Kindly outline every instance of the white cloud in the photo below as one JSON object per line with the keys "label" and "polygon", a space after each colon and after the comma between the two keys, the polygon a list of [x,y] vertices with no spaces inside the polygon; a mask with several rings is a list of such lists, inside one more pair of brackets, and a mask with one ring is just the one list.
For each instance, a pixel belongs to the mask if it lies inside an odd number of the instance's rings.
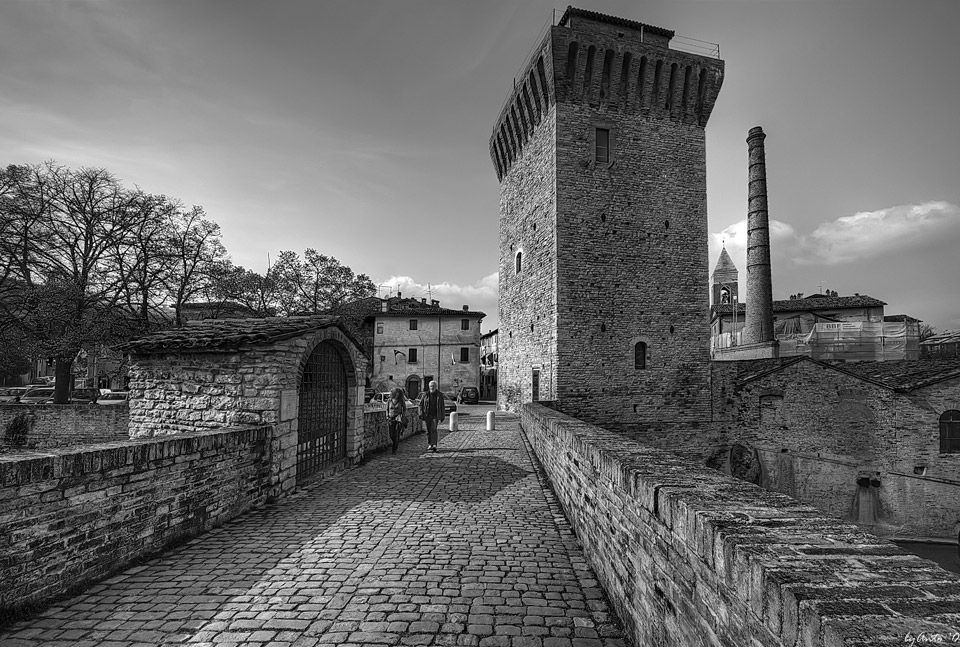
{"label": "white cloud", "polygon": [[805,256],[796,260],[801,264],[820,263],[830,265],[854,262],[890,253],[899,253],[960,238],[960,207],[942,200],[914,205],[901,205],[868,212],[861,212],[822,224],[804,239]]}

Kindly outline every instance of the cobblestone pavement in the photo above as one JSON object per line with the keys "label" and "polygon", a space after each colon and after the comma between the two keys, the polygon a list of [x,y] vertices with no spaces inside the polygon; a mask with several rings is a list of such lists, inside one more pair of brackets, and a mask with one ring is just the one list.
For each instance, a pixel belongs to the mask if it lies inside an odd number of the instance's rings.
{"label": "cobblestone pavement", "polygon": [[462,418],[459,432],[441,431],[439,453],[427,453],[424,433],[405,440],[398,454],[377,453],[362,466],[305,489],[288,499],[245,515],[146,564],[131,568],[37,615],[0,630],[0,645],[7,647],[154,646],[168,644],[226,646],[401,645],[456,645],[512,647],[621,647],[625,644],[593,575],[521,434],[517,417],[498,413],[497,431],[485,432],[483,412]]}

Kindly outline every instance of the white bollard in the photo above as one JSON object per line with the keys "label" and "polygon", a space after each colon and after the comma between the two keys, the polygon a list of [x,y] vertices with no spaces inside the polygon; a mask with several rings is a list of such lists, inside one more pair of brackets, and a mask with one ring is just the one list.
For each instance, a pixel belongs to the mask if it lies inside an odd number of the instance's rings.
{"label": "white bollard", "polygon": [[495,412],[490,410],[487,414],[486,425],[486,430],[491,431],[495,430]]}
{"label": "white bollard", "polygon": [[451,412],[450,415],[449,427],[449,431],[453,432],[458,430],[458,412]]}

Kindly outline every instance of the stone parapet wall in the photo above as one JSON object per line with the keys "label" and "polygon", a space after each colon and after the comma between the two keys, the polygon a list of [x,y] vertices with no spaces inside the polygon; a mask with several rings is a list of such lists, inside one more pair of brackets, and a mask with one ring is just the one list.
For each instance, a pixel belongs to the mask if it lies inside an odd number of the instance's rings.
{"label": "stone parapet wall", "polygon": [[50,405],[6,404],[0,406],[0,451],[10,451],[16,448],[39,449],[118,441],[128,439],[129,412],[126,406],[102,406],[86,404]]}
{"label": "stone parapet wall", "polygon": [[68,450],[52,450],[43,455],[0,457],[0,579],[0,616],[31,604],[39,604],[101,578],[135,561],[202,533],[266,501],[269,492],[271,427],[257,427],[199,432]]}
{"label": "stone parapet wall", "polygon": [[793,499],[726,476],[676,454],[646,446],[534,403],[522,406],[522,426],[600,580],[636,645],[687,645],[820,646],[903,644],[907,635],[939,635],[946,641],[960,629],[960,578],[851,525],[826,516]]}
{"label": "stone parapet wall", "polygon": [[[363,455],[391,446],[388,423],[385,410],[364,410]],[[416,409],[408,409],[407,414],[408,425],[401,438],[401,442],[412,435],[420,432],[420,420]]]}

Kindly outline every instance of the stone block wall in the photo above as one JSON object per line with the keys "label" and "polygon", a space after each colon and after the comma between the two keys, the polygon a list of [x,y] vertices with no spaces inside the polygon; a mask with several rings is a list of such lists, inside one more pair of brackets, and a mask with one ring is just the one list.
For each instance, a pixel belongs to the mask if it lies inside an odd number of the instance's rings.
{"label": "stone block wall", "polygon": [[[372,452],[392,446],[392,442],[390,438],[388,421],[384,410],[369,410],[364,412],[363,456],[365,456]],[[421,424],[416,410],[408,409],[407,414],[408,425],[401,438],[401,442],[420,432]]]}
{"label": "stone block wall", "polygon": [[197,535],[266,501],[270,488],[271,427],[258,427],[196,432],[74,449],[51,450],[42,456],[0,458],[0,556],[0,616],[29,604],[40,603],[110,574],[137,559],[147,556]]}
{"label": "stone block wall", "polygon": [[[882,535],[957,538],[960,522],[960,454],[939,454],[939,417],[946,409],[960,409],[960,378],[945,381],[903,394],[803,359],[789,364],[785,368],[745,383],[733,393],[726,416],[726,441],[755,450],[760,464],[761,485],[800,499],[829,514],[872,526],[871,531]],[[857,485],[858,478],[866,478],[874,484],[867,486]]]}
{"label": "stone block wall", "polygon": [[124,440],[128,438],[128,428],[129,412],[126,406],[101,406],[85,404],[49,405],[8,404],[0,406],[0,451],[13,451],[18,448],[39,449],[80,445]]}
{"label": "stone block wall", "polygon": [[271,454],[276,494],[287,492],[296,487],[297,441],[300,377],[311,351],[321,342],[330,341],[339,348],[347,373],[347,462],[358,462],[362,457],[363,429],[363,387],[367,361],[362,352],[340,329],[331,326],[292,338],[232,352],[193,352],[173,351],[134,357],[130,367],[130,437],[146,437],[239,425],[272,424],[275,430]]}
{"label": "stone block wall", "polygon": [[522,407],[522,426],[603,586],[637,645],[723,645],[835,647],[842,645],[904,644],[905,635],[940,634],[946,640],[960,629],[960,578],[853,526],[829,517],[793,499],[726,476],[699,463],[641,444],[534,403]]}

